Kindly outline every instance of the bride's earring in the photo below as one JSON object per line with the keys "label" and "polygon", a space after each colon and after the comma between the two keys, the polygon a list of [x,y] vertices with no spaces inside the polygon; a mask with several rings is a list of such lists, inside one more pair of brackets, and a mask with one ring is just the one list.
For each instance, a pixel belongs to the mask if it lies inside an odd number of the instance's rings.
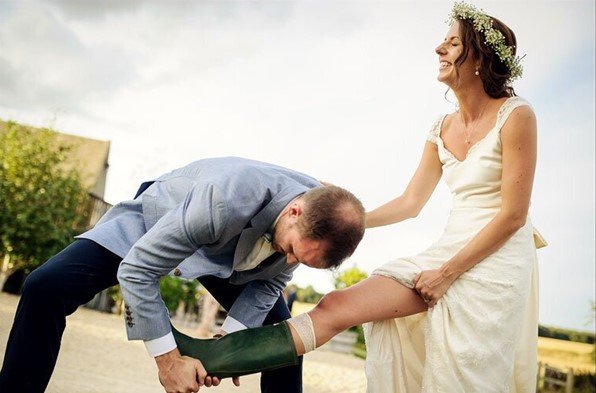
{"label": "bride's earring", "polygon": [[478,76],[479,76],[479,70],[480,69],[476,68],[475,75]]}

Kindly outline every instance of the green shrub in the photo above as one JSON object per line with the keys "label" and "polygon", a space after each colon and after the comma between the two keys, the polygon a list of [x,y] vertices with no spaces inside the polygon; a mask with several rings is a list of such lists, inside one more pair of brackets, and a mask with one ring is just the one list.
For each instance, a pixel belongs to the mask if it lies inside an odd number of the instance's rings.
{"label": "green shrub", "polygon": [[311,285],[310,285],[305,288],[297,288],[296,299],[300,302],[302,302],[315,304],[319,302],[323,295],[315,290]]}
{"label": "green shrub", "polygon": [[596,374],[588,372],[581,372],[579,373],[574,373],[574,393],[578,393],[589,392],[591,393],[596,391]]}
{"label": "green shrub", "polygon": [[347,288],[367,278],[368,274],[362,270],[355,266],[353,267],[334,274],[334,285],[336,289],[340,289]]}
{"label": "green shrub", "polygon": [[185,295],[181,280],[174,277],[168,276],[164,276],[160,281],[160,288],[161,296],[169,312],[172,313],[176,311],[180,302],[184,297]]}
{"label": "green shrub", "polygon": [[185,280],[170,276],[161,277],[160,284],[160,288],[161,296],[169,312],[174,313],[178,308],[180,302],[184,302],[185,310],[187,312],[191,312],[197,308],[197,292],[198,280]]}

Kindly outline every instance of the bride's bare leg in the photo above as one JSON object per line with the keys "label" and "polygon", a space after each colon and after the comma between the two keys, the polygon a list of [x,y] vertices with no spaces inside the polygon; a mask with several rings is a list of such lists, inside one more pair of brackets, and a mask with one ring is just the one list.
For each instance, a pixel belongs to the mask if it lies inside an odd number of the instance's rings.
{"label": "bride's bare leg", "polygon": [[[368,322],[408,316],[427,310],[427,306],[415,290],[409,288],[390,278],[379,276],[372,276],[349,288],[331,292],[324,296],[316,306],[309,314],[313,324],[316,340],[316,347],[321,346],[337,334],[352,326]],[[305,351],[302,341],[294,328],[290,324],[292,335],[298,354],[302,355]]]}
{"label": "bride's bare leg", "polygon": [[[427,306],[414,290],[408,288],[390,278],[373,276],[347,289],[332,292],[323,297],[316,307],[308,313],[289,319],[288,323],[238,331],[227,335],[220,339],[200,340],[189,337],[171,328],[181,354],[200,359],[210,375],[223,378],[248,374],[260,370],[268,370],[297,364],[298,360],[297,356],[305,353],[304,341],[310,350],[325,343],[335,335],[351,326],[367,322],[407,316],[426,310]],[[291,336],[287,333],[289,325]]]}

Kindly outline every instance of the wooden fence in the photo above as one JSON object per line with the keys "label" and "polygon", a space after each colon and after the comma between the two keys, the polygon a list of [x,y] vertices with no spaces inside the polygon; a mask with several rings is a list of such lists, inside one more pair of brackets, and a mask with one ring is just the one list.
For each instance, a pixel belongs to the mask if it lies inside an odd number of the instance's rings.
{"label": "wooden fence", "polygon": [[85,229],[88,229],[94,226],[99,220],[112,206],[112,205],[106,202],[102,199],[92,194],[89,194],[89,199],[87,207],[86,206],[89,218]]}
{"label": "wooden fence", "polygon": [[545,363],[540,362],[538,363],[537,384],[537,391],[541,393],[552,392],[559,392],[572,393],[574,385],[574,377],[573,368],[569,368],[564,370],[549,365]]}

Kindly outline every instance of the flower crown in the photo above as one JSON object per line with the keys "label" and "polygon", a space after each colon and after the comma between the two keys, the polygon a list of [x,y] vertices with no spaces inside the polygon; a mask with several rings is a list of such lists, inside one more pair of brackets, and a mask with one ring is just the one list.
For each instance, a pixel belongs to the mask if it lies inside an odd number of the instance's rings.
{"label": "flower crown", "polygon": [[508,67],[510,74],[509,80],[510,82],[522,76],[523,70],[521,63],[522,58],[515,56],[513,51],[514,47],[508,46],[505,42],[505,38],[501,31],[497,30],[492,27],[493,22],[491,18],[486,14],[472,5],[467,4],[463,2],[455,2],[447,23],[452,24],[457,20],[469,20],[473,25],[475,30],[483,34],[485,38],[484,43],[489,46],[494,50],[501,61]]}

